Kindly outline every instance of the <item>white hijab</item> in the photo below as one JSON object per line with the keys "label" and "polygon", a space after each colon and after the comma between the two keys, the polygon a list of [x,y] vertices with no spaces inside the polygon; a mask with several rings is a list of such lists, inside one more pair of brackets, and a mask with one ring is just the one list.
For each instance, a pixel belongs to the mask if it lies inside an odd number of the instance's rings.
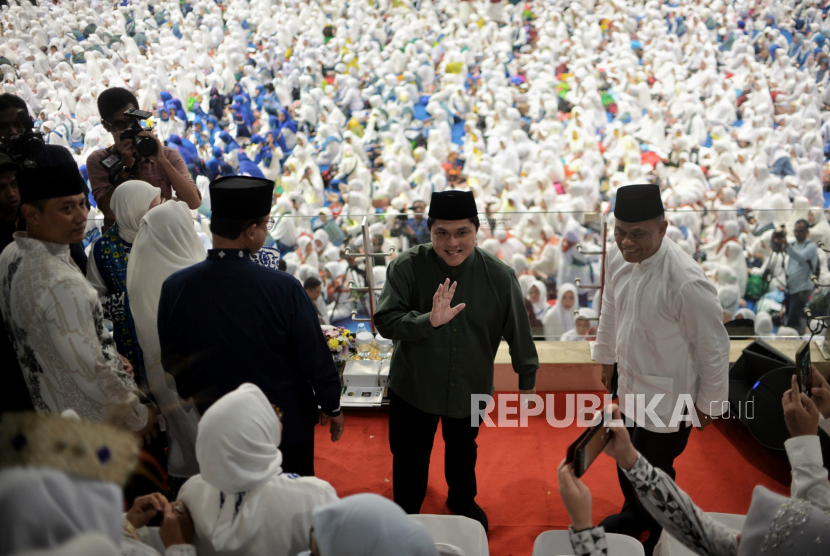
{"label": "white hijab", "polygon": [[160,189],[146,182],[138,180],[131,180],[123,183],[114,190],[110,203],[118,228],[118,234],[126,242],[132,244],[138,231],[142,219],[149,209],[149,205],[161,194]]}
{"label": "white hijab", "polygon": [[206,252],[193,226],[190,210],[184,202],[169,201],[146,214],[142,220],[134,242],[127,268],[127,290],[138,339],[143,355],[149,385],[167,422],[167,431],[170,448],[168,456],[168,473],[178,477],[190,477],[198,472],[194,449],[198,412],[192,403],[184,403],[179,398],[174,379],[166,374],[161,364],[161,354],[157,323],[159,302],[163,283],[172,274],[206,259]]}
{"label": "white hijab", "polygon": [[547,289],[544,283],[539,280],[535,280],[530,285],[526,298],[530,301],[530,295],[529,290],[534,287],[537,289],[540,295],[539,301],[535,303],[531,303],[533,307],[534,313],[537,318],[541,318],[542,316],[550,307],[547,303]]}
{"label": "white hijab", "polygon": [[565,293],[569,291],[574,295],[574,304],[572,308],[568,310],[564,309],[559,301],[544,315],[543,322],[546,340],[559,340],[563,334],[574,328],[574,311],[579,309],[579,301],[577,289],[575,285],[569,283],[565,283],[560,286],[557,294],[560,301]]}
{"label": "white hijab", "polygon": [[0,472],[0,514],[3,518],[0,522],[0,554],[11,554],[30,549],[54,548],[85,533],[98,533],[120,546],[122,535],[122,492],[116,484],[70,476],[60,470],[26,467],[9,467]]}
{"label": "white hijab", "polygon": [[308,547],[312,509],[337,501],[336,491],[327,483],[317,478],[282,474],[282,455],[278,448],[281,438],[281,425],[271,404],[259,387],[246,383],[221,398],[207,410],[199,423],[195,450],[202,474],[190,479],[182,488],[179,497],[188,507],[195,525],[194,541],[199,555],[294,556]]}
{"label": "white hijab", "polygon": [[409,518],[401,508],[393,502],[376,494],[367,493],[350,496],[333,504],[313,510],[313,519],[315,535],[321,553],[328,556],[438,556],[438,551],[429,533],[424,525]]}

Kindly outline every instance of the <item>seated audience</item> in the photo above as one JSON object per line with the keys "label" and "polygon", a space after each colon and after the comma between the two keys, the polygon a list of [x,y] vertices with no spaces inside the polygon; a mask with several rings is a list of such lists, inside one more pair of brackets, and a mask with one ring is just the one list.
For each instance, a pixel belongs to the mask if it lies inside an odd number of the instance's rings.
{"label": "seated audience", "polygon": [[558,290],[558,297],[555,305],[548,311],[544,315],[542,320],[544,327],[545,339],[550,340],[561,340],[563,335],[574,327],[574,322],[575,318],[574,311],[579,309],[577,287],[572,284],[567,283],[561,285]]}
{"label": "seated audience", "polygon": [[594,340],[593,336],[596,332],[597,322],[597,312],[589,308],[583,307],[579,309],[579,313],[574,322],[574,328],[565,333],[562,337],[562,341],[581,341]]}
{"label": "seated audience", "polygon": [[0,423],[0,445],[6,446],[14,442],[17,449],[0,449],[0,551],[0,555],[22,554],[37,550],[66,555],[106,555],[158,556],[158,552],[142,542],[150,539],[146,525],[157,515],[163,516],[158,534],[168,556],[196,556],[196,551],[190,543],[193,535],[193,524],[186,506],[181,502],[170,502],[159,493],[136,498],[130,510],[124,515],[122,489],[139,460],[135,438],[130,434],[110,426],[79,421],[75,412],[67,411],[65,417],[28,412],[6,413]]}
{"label": "seated audience", "polygon": [[411,556],[438,556],[438,550],[425,526],[413,520],[395,503],[375,494],[357,494],[328,505],[315,508],[312,513],[313,527],[310,536],[310,554],[317,556],[384,556],[388,555]]}
{"label": "seated audience", "polygon": [[279,449],[282,427],[278,412],[256,385],[246,383],[221,398],[206,411],[198,425],[196,453],[201,472],[186,482],[178,496],[189,508],[195,524],[195,542],[200,555],[294,556],[308,547],[313,509],[337,501],[337,493],[327,482],[313,477],[302,477],[282,472],[282,455]]}

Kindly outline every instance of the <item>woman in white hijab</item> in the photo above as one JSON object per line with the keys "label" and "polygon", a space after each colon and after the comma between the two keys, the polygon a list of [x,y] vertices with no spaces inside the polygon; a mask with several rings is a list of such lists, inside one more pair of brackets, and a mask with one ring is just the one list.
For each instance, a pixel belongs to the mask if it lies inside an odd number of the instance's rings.
{"label": "woman in white hijab", "polygon": [[[124,514],[123,485],[133,473],[138,457],[138,449],[131,433],[109,426],[80,421],[76,413],[70,409],[60,414],[6,413],[0,426],[0,435],[4,440],[17,437],[37,438],[38,442],[30,442],[19,450],[4,449],[0,459],[0,549],[1,555],[120,556],[158,556],[159,552],[138,540],[148,536],[145,526],[154,516],[165,512],[160,533],[160,550],[170,556],[196,556],[195,548],[187,543],[191,540],[181,526],[188,521],[186,515],[176,513],[160,492],[138,497],[130,511]],[[98,461],[95,453],[103,446],[108,448],[110,460]],[[48,438],[68,444],[74,453],[70,456],[60,452],[62,443],[50,442]],[[169,535],[177,529],[183,535]]]}
{"label": "woman in white hijab", "polygon": [[542,319],[546,340],[560,340],[562,336],[568,331],[574,328],[574,311],[579,308],[578,299],[578,294],[576,286],[570,283],[566,283],[559,286],[557,303],[548,311],[544,315]]}
{"label": "woman in white hijab", "polygon": [[128,296],[126,290],[127,267],[133,244],[141,219],[152,209],[161,203],[160,190],[146,182],[135,180],[123,182],[113,193],[111,199],[111,207],[115,216],[115,224],[90,246],[87,268],[87,278],[99,295],[104,312],[104,317],[112,322],[114,339],[119,353],[128,359],[133,366],[138,384],[143,387],[147,386],[146,375],[141,352],[138,346],[134,321],[130,310]]}
{"label": "woman in white hijab", "polygon": [[339,321],[350,316],[352,310],[356,308],[355,304],[349,291],[343,291],[347,286],[346,274],[349,269],[349,264],[345,261],[333,261],[325,263],[324,268],[326,276],[326,287],[329,304],[326,310],[331,322]]}
{"label": "woman in white hijab", "polygon": [[824,243],[826,248],[830,243],[830,223],[828,223],[827,216],[824,211],[824,209],[819,206],[814,206],[809,210],[807,219],[810,226],[810,240],[817,243],[820,242]]}
{"label": "woman in white hijab", "polygon": [[535,320],[539,322],[539,326],[531,320],[535,335],[539,333],[535,329],[542,326],[542,321],[546,312],[552,308],[547,302],[547,289],[544,283],[539,280],[534,280],[530,285],[527,293],[525,297],[526,301],[530,304],[528,311],[533,313]]}
{"label": "woman in white hijab", "polygon": [[766,164],[756,162],[754,170],[754,175],[744,182],[739,191],[736,205],[742,208],[752,208],[768,194],[770,185],[770,171]]}
{"label": "woman in white hijab", "polygon": [[326,263],[331,262],[337,262],[340,258],[340,252],[339,248],[331,244],[327,231],[319,229],[314,232],[314,248],[318,256],[318,264],[321,271],[323,270]]}
{"label": "woman in white hijab", "polygon": [[[131,246],[138,231],[141,220],[148,211],[161,203],[160,190],[146,182],[137,180],[131,180],[123,183],[114,191],[111,198],[110,205],[115,216],[115,224],[109,229],[126,244]],[[102,275],[96,260],[96,244],[102,240],[98,239],[90,247],[90,255],[87,270],[87,277],[101,296],[107,295],[108,291],[107,281]]]}
{"label": "woman in white hijab", "polygon": [[195,452],[202,472],[183,485],[179,498],[188,506],[195,525],[194,543],[200,555],[294,556],[308,547],[309,533],[312,526],[312,509],[338,501],[335,490],[326,482],[313,477],[301,477],[281,472],[282,455],[278,447],[281,439],[281,424],[274,408],[258,386],[246,383],[221,398],[206,411],[199,424]]}
{"label": "woman in white hijab", "polygon": [[401,508],[393,502],[376,494],[357,494],[323,507],[315,508],[313,512],[313,532],[311,538],[311,551],[302,553],[305,556],[312,554],[323,556],[386,556],[390,555],[405,556],[438,556],[438,550],[425,526],[409,518]]}
{"label": "woman in white hijab", "polygon": [[732,320],[734,313],[738,310],[741,297],[737,276],[731,267],[724,265],[720,265],[717,269],[717,282],[718,300],[720,301],[724,315],[724,323]]}
{"label": "woman in white hijab", "polygon": [[[139,343],[142,350],[149,385],[165,419],[169,446],[168,457],[168,472],[171,477],[184,479],[198,473],[194,448],[196,429],[199,417],[198,412],[192,402],[183,402],[178,395],[174,379],[166,373],[161,364],[161,352],[157,324],[158,308],[163,282],[173,273],[203,261],[206,257],[206,252],[193,226],[190,210],[184,202],[167,202],[147,214],[142,220],[133,248],[127,270],[127,288]],[[182,481],[171,481],[172,491]]]}

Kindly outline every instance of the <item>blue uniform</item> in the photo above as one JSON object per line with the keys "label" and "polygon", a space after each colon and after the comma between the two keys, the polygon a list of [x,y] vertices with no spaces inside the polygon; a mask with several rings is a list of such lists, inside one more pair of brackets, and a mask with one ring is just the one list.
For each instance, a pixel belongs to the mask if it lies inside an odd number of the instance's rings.
{"label": "blue uniform", "polygon": [[316,311],[300,283],[289,274],[257,265],[243,249],[213,249],[208,252],[207,260],[171,275],[164,283],[159,306],[158,321],[163,367],[174,376],[179,393],[183,399],[193,398],[201,414],[222,396],[248,382],[259,386],[271,402],[284,412],[281,448],[299,444],[310,437],[318,420],[318,404],[326,414],[338,414],[341,387],[338,373],[320,327]]}

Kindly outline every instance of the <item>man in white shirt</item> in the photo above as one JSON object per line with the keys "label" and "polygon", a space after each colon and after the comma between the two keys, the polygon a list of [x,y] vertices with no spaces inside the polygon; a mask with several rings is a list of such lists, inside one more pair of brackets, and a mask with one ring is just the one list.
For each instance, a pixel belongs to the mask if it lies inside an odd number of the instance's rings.
{"label": "man in white shirt", "polygon": [[[690,421],[701,430],[722,412],[728,397],[729,340],[722,322],[722,312],[715,289],[697,263],[675,243],[663,239],[667,228],[659,188],[652,184],[624,186],[618,190],[615,209],[615,245],[608,249],[605,284],[594,359],[603,365],[603,382],[610,391],[616,362],[619,370],[618,389],[620,404],[635,448],[655,466],[675,479],[674,461],[685,449],[691,429]],[[650,554],[663,529],[640,507],[634,488],[619,469],[620,485],[626,500],[621,513],[608,517],[602,524],[608,532],[636,535],[648,530],[650,534],[645,544],[646,554]]]}
{"label": "man in white shirt", "polygon": [[25,378],[34,408],[40,412],[60,413],[71,408],[84,420],[115,424],[140,435],[155,436],[156,414],[141,403],[135,392],[135,382],[126,371],[112,338],[103,325],[103,312],[97,294],[70,256],[69,245],[83,240],[88,213],[81,181],[66,178],[73,175],[74,164],[19,170],[15,176],[20,192],[21,214],[26,220],[27,231],[14,233],[14,241],[0,254],[0,304],[5,324]]}

